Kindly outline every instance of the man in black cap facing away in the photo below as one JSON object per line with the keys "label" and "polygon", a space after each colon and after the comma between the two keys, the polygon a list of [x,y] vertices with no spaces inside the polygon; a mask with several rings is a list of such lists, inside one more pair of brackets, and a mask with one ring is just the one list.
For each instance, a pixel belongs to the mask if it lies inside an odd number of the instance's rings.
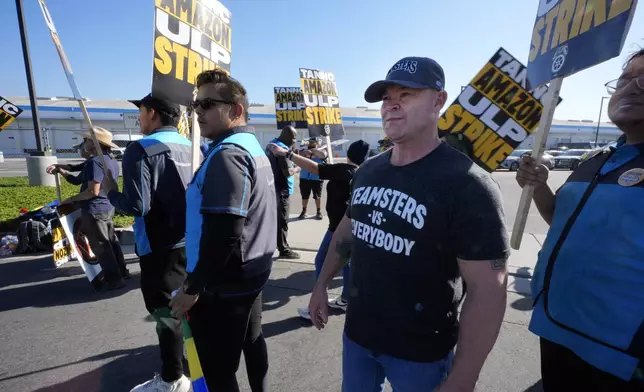
{"label": "man in black cap facing away", "polygon": [[[309,304],[310,319],[320,329],[328,321],[327,286],[346,261],[346,252],[350,249],[351,277],[343,345],[343,392],[370,392],[379,390],[386,377],[395,391],[447,391],[472,392],[484,362],[495,342],[503,319],[506,303],[506,262],[509,250],[499,187],[487,172],[439,139],[437,125],[441,110],[447,101],[442,68],[432,58],[408,57],[399,61],[390,69],[385,80],[374,83],[365,92],[366,102],[382,101],[381,112],[385,133],[394,144],[393,148],[365,162],[353,177],[351,200],[345,216],[334,233],[332,243]],[[458,309],[464,294],[463,280],[468,288],[459,321]]]}
{"label": "man in black cap facing away", "polygon": [[173,291],[181,287],[186,275],[185,234],[186,227],[185,220],[186,212],[185,191],[192,177],[191,164],[191,142],[180,134],[176,128],[180,113],[178,106],[166,101],[148,95],[141,100],[130,101],[139,108],[140,130],[144,137],[131,143],[125,151],[122,162],[123,176],[123,193],[118,192],[116,182],[108,181],[103,183],[110,201],[117,209],[135,217],[134,231],[136,243],[136,252],[140,259],[141,275],[141,288],[146,308],[156,318],[162,364],[161,375],[135,387],[132,392],[158,391],[179,392],[189,392],[192,383],[183,373],[183,335],[180,320],[171,316],[169,305]]}

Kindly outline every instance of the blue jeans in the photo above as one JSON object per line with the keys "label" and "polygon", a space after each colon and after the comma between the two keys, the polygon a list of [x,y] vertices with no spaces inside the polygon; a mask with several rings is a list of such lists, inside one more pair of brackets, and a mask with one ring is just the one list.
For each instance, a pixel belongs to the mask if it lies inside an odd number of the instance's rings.
{"label": "blue jeans", "polygon": [[[327,231],[324,237],[320,246],[317,254],[315,258],[315,271],[316,281],[319,276],[331,242],[333,234],[331,231]],[[348,288],[350,277],[350,266],[348,263],[342,268],[343,283],[343,287],[342,291],[341,296],[344,300],[348,300]]]}
{"label": "blue jeans", "polygon": [[434,391],[446,378],[451,368],[453,356],[451,351],[446,358],[434,362],[426,363],[406,361],[385,355],[380,355],[361,346],[351,340],[343,333],[343,373],[342,392],[383,392],[385,383],[385,378],[389,381],[394,392]]}

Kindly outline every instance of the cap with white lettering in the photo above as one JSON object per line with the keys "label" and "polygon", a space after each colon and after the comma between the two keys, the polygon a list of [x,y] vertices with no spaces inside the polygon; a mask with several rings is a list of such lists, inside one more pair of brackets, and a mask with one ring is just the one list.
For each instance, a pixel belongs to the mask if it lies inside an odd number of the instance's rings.
{"label": "cap with white lettering", "polygon": [[443,69],[435,60],[424,57],[407,57],[398,61],[389,71],[385,79],[376,82],[370,85],[365,92],[364,97],[367,102],[372,103],[381,101],[385,92],[387,87],[391,85],[398,85],[411,88],[426,89],[433,89],[439,91],[445,90],[445,78]]}

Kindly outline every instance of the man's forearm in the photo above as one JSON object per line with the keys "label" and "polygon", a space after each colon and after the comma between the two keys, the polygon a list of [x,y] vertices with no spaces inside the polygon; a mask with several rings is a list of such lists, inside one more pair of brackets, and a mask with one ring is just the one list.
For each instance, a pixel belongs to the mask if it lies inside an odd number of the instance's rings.
{"label": "man's forearm", "polygon": [[323,263],[323,267],[317,281],[316,286],[320,285],[326,288],[331,281],[349,261],[353,237],[351,230],[351,224],[349,219],[345,217],[335,231],[332,239],[325,259]]}
{"label": "man's forearm", "polygon": [[488,288],[483,290],[469,287],[462,309],[460,319],[459,336],[452,369],[446,382],[454,383],[463,386],[463,390],[473,391],[482,367],[498,336],[506,308],[506,292],[505,287]]}
{"label": "man's forearm", "polygon": [[533,199],[541,216],[549,225],[552,223],[552,219],[554,212],[555,196],[553,192],[548,185],[543,185],[534,189]]}
{"label": "man's forearm", "polygon": [[315,174],[319,174],[318,169],[318,164],[315,162],[307,158],[295,154],[290,158],[294,164],[311,173]]}

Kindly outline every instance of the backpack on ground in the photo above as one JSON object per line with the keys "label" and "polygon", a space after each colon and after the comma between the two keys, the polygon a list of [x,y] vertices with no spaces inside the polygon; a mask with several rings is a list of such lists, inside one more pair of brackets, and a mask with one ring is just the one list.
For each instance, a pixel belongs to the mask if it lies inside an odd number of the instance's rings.
{"label": "backpack on ground", "polygon": [[51,251],[53,244],[51,233],[47,230],[47,226],[43,222],[32,220],[21,222],[19,226],[18,237],[18,242],[17,253],[27,253],[45,251]]}

